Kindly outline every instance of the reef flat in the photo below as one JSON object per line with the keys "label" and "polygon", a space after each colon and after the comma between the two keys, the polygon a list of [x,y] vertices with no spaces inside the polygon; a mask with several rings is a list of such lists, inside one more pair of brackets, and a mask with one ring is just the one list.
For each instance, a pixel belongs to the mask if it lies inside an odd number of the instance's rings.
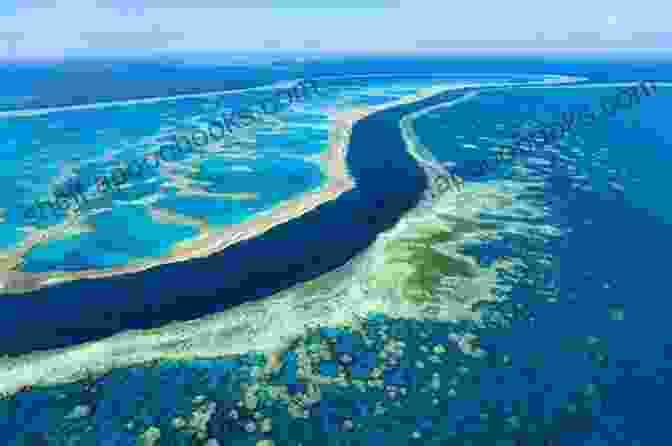
{"label": "reef flat", "polygon": [[[261,212],[239,223],[215,227],[204,220],[178,216],[176,212],[156,207],[155,198],[148,198],[142,203],[153,205],[150,214],[157,222],[179,224],[197,228],[197,237],[176,242],[168,252],[160,256],[136,258],[121,266],[71,271],[28,272],[21,270],[22,258],[34,248],[50,241],[59,240],[62,228],[81,226],[75,216],[68,217],[60,224],[43,229],[25,228],[31,234],[13,252],[4,254],[8,267],[1,280],[3,293],[23,293],[36,290],[50,285],[78,280],[106,278],[121,274],[137,273],[159,265],[209,256],[241,241],[255,237],[278,225],[289,221],[327,202],[335,199],[356,185],[349,173],[345,161],[351,129],[360,120],[373,113],[402,104],[408,104],[453,88],[434,86],[377,106],[359,107],[349,111],[334,112],[329,116],[330,126],[327,148],[313,157],[326,178],[323,184],[296,197],[275,204],[270,210]],[[183,169],[176,163],[166,163],[161,167],[162,175],[170,181],[161,187],[175,187],[177,196],[221,196],[239,201],[254,199],[258,195],[252,192],[220,193],[204,190],[204,183],[175,174]],[[205,153],[217,152],[222,143],[213,143],[203,149]],[[240,157],[245,153],[237,152],[235,156]],[[246,141],[243,134],[242,144]]]}
{"label": "reef flat", "polygon": [[[369,249],[356,256],[342,267],[308,283],[299,285],[259,301],[247,303],[226,311],[188,322],[177,322],[152,330],[132,330],[101,340],[63,349],[34,353],[6,361],[0,373],[0,393],[12,393],[26,385],[63,383],[78,379],[87,374],[99,374],[114,368],[144,363],[162,358],[213,358],[245,353],[251,349],[269,354],[281,351],[304,333],[307,325],[316,324],[352,323],[353,315],[363,315],[371,311],[381,311],[387,314],[433,314],[439,320],[476,319],[480,313],[473,306],[481,301],[494,299],[495,267],[483,269],[456,250],[457,244],[467,238],[487,235],[494,228],[478,223],[476,216],[483,207],[502,207],[512,204],[512,195],[488,186],[470,185],[459,191],[432,190],[414,211],[403,217],[394,229],[381,234]],[[379,106],[371,110],[354,112],[335,122],[347,131],[359,119],[387,107]],[[406,136],[405,140],[410,152],[414,153],[413,138]],[[464,88],[454,86],[442,88],[433,92]],[[412,102],[408,97],[394,104]],[[447,291],[451,288],[459,293],[459,297]],[[508,264],[503,260],[496,265],[504,267]],[[427,175],[436,174],[427,168]]]}

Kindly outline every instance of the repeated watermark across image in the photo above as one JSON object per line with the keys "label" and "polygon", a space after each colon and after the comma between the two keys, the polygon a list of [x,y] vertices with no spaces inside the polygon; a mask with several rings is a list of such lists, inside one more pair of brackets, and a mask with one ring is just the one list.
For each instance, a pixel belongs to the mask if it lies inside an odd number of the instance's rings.
{"label": "repeated watermark across image", "polygon": [[650,96],[657,91],[654,81],[642,81],[637,84],[626,88],[617,88],[618,93],[612,96],[601,98],[599,110],[589,110],[587,105],[583,106],[581,110],[570,110],[562,113],[559,121],[547,122],[540,122],[535,120],[540,126],[525,132],[521,129],[514,130],[513,135],[514,140],[513,147],[530,147],[538,148],[540,144],[547,145],[553,144],[572,131],[580,124],[585,125],[591,125],[605,116],[612,116],[621,109],[632,108],[634,104],[640,105],[642,96]]}
{"label": "repeated watermark across image", "polygon": [[[515,156],[524,153],[530,153],[545,146],[549,146],[557,142],[581,125],[586,126],[591,125],[605,117],[611,117],[621,110],[630,108],[641,103],[641,98],[651,96],[657,91],[655,81],[641,81],[631,86],[617,89],[618,94],[601,98],[599,109],[591,109],[585,104],[579,109],[572,109],[561,113],[558,121],[542,122],[535,119],[528,120],[527,123],[535,123],[539,125],[534,128],[518,128],[513,130],[511,134],[512,144],[498,142],[494,158],[490,157],[474,160],[467,160],[462,167],[466,168],[472,177],[481,177],[487,175],[495,169],[499,161],[510,160]],[[494,95],[502,92],[492,91]]]}
{"label": "repeated watermark across image", "polygon": [[[190,153],[200,152],[200,148],[215,142],[222,141],[225,136],[234,136],[234,129],[241,129],[259,123],[269,115],[280,112],[301,101],[308,99],[312,93],[321,94],[316,81],[303,79],[296,86],[275,91],[272,97],[256,103],[248,107],[208,121],[207,131],[199,128],[188,135],[183,133],[173,135],[173,143],[162,145],[158,150],[145,154],[142,159],[134,160],[122,167],[115,168],[108,174],[95,177],[95,190],[99,195],[119,190],[120,186],[135,178],[142,178],[147,172],[159,169],[160,161],[171,162]],[[62,216],[61,212],[71,209],[76,213],[87,200],[87,192],[90,186],[81,178],[69,178],[65,183],[54,188],[54,199],[35,201],[24,213],[24,218],[35,222],[46,217],[48,208],[56,216]]]}

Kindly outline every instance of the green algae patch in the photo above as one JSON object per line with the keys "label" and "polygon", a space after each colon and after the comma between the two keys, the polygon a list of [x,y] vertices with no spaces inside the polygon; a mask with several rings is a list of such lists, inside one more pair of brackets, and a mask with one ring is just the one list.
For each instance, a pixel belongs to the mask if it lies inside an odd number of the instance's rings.
{"label": "green algae patch", "polygon": [[463,260],[454,258],[439,252],[430,246],[417,249],[411,254],[409,262],[413,265],[414,270],[406,280],[404,291],[404,296],[414,303],[427,303],[434,300],[435,291],[440,285],[441,279],[445,277],[456,276],[460,276],[475,277],[476,275],[471,264]]}
{"label": "green algae patch", "polygon": [[[449,242],[455,242],[461,238],[461,231],[452,228],[448,229],[446,224],[432,223],[421,223],[415,229],[415,237],[393,240],[389,240],[386,244],[384,252],[385,266],[377,270],[375,276],[371,282],[377,285],[386,285],[390,287],[400,286],[404,299],[416,304],[425,304],[436,300],[436,291],[441,285],[442,278],[453,277],[463,277],[472,278],[478,275],[475,266],[465,258],[456,253],[452,255],[446,254],[435,248],[438,244]],[[476,229],[475,226],[468,229]],[[466,230],[466,220],[464,224]]]}
{"label": "green algae patch", "polygon": [[436,216],[444,221],[453,225],[452,233],[456,234],[462,234],[475,233],[483,230],[490,231],[496,231],[500,226],[494,222],[490,222],[476,221],[451,215],[437,213]]}

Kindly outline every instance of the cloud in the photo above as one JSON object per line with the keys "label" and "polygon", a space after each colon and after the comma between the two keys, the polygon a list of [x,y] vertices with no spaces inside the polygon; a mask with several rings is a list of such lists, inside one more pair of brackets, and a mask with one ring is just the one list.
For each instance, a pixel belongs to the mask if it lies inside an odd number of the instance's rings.
{"label": "cloud", "polygon": [[183,41],[185,37],[185,33],[181,32],[165,32],[160,30],[158,25],[154,25],[151,31],[105,31],[83,32],[79,34],[81,39],[88,43],[89,47],[104,49],[149,48],[164,48],[170,46],[170,42]]}
{"label": "cloud", "polygon": [[7,48],[7,55],[10,59],[16,57],[17,53],[16,48],[17,42],[21,41],[25,39],[25,33],[18,31],[0,31],[0,41],[5,41]]}
{"label": "cloud", "polygon": [[17,4],[17,8],[26,9],[35,9],[52,8],[56,8],[58,4],[57,0],[22,0],[18,6]]}
{"label": "cloud", "polygon": [[[672,34],[654,31],[668,29],[669,7],[651,15],[650,8],[630,9],[614,4],[606,8],[598,4],[575,0],[545,4],[530,0],[517,0],[515,9],[508,3],[494,3],[484,0],[452,3],[443,0],[126,0],[0,0],[0,30],[25,32],[25,38],[0,40],[0,58],[8,45],[18,48],[22,57],[123,54],[130,48],[142,53],[149,47],[155,48],[152,54],[173,51],[191,53],[294,50],[315,51],[414,51],[423,52],[460,50],[478,52],[483,48],[549,50],[565,48],[660,48],[672,46]],[[606,24],[606,15],[618,17],[617,25]],[[162,30],[152,31],[153,23],[160,23]],[[445,19],[453,17],[449,27]]]}
{"label": "cloud", "polygon": [[265,40],[263,44],[263,47],[269,49],[276,49],[282,47],[282,42],[278,40]]}
{"label": "cloud", "polygon": [[672,32],[665,31],[663,32],[655,32],[648,31],[644,32],[632,32],[632,40],[642,47],[658,47],[662,46],[668,48],[672,47]]}
{"label": "cloud", "polygon": [[96,6],[100,8],[129,9],[183,9],[206,8],[218,9],[233,8],[240,8],[244,9],[253,8],[282,9],[304,8],[313,9],[330,9],[375,8],[400,8],[400,0],[321,0],[317,1],[307,0],[143,0],[96,0]]}
{"label": "cloud", "polygon": [[317,49],[321,47],[321,41],[319,40],[305,40],[304,43],[304,48],[315,49]]}
{"label": "cloud", "polygon": [[436,39],[416,40],[416,49],[477,49],[488,48],[497,49],[520,48],[562,49],[567,48],[634,48],[657,47],[672,47],[672,32],[623,32],[617,34],[593,31],[569,31],[564,35],[558,34],[552,39],[547,33],[539,32],[527,39],[520,38],[516,39],[471,39],[467,40],[453,39]]}
{"label": "cloud", "polygon": [[0,40],[11,41],[23,40],[25,38],[25,34],[23,32],[17,31],[0,31]]}
{"label": "cloud", "polygon": [[438,39],[416,40],[415,44],[417,49],[435,49],[488,48],[523,48],[532,46],[539,41],[531,37],[530,39],[494,39],[470,40],[448,39]]}

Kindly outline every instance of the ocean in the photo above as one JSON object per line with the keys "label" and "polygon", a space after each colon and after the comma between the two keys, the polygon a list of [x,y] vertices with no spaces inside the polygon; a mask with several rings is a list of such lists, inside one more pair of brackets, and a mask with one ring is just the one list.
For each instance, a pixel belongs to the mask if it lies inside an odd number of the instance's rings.
{"label": "ocean", "polygon": [[[387,421],[365,417],[376,426],[359,431],[361,437],[333,434],[358,444],[410,444],[419,439],[408,435],[422,424],[423,444],[537,444],[636,445],[659,444],[664,435],[665,390],[672,376],[672,338],[663,327],[670,312],[663,280],[666,275],[665,246],[672,246],[672,206],[667,198],[667,174],[672,166],[672,131],[666,122],[666,109],[671,103],[672,63],[644,57],[627,59],[463,57],[359,56],[335,61],[311,62],[300,66],[307,78],[383,75],[395,78],[429,78],[434,73],[451,73],[455,80],[523,81],[550,74],[588,78],[580,87],[558,85],[497,90],[447,109],[437,108],[415,121],[416,132],[435,158],[473,185],[504,185],[514,191],[514,212],[482,211],[479,220],[496,226],[497,237],[464,244],[462,250],[484,266],[503,256],[549,268],[523,268],[514,275],[502,271],[498,279],[507,302],[487,313],[495,322],[474,328],[489,359],[506,354],[509,361],[467,364],[479,373],[462,383],[457,398],[429,408],[419,396],[390,411]],[[457,91],[376,113],[354,126],[346,162],[358,187],[306,214],[209,257],[156,267],[141,273],[67,283],[24,294],[3,296],[0,318],[0,353],[12,355],[82,343],[129,329],[157,327],[169,321],[193,319],[263,297],[316,277],[342,265],[372,244],[378,235],[393,228],[421,199],[429,182],[400,137],[399,121],[403,116],[460,96]],[[614,92],[614,84],[643,80],[658,82],[657,94],[587,128],[579,128],[559,143],[521,159],[501,162],[485,175],[471,175],[464,161],[481,157],[512,129],[529,119],[545,120],[577,104],[590,104]],[[67,105],[80,101],[123,100],[138,97],[136,91],[121,91],[123,82],[136,83],[139,91],[167,68],[149,63],[125,71],[124,80],[110,78],[105,93],[78,92],[76,83],[25,103],[26,107]],[[149,96],[171,95],[180,92],[205,92],[222,78],[200,66],[192,72],[166,75],[165,85],[153,82]],[[327,440],[332,418],[313,417],[285,428],[294,435],[287,444],[300,444],[298,436],[313,434],[303,445]],[[238,68],[222,89],[252,86],[293,77],[287,73]],[[23,69],[42,79],[64,67],[39,66],[3,71],[0,75],[22,95]],[[33,407],[30,397],[22,396],[6,413],[19,424]],[[118,444],[131,444],[118,429],[109,426],[96,432],[118,438]],[[525,307],[526,317],[499,324],[496,319]],[[324,390],[339,408],[345,398],[334,388]],[[168,418],[153,412],[146,424],[167,422]],[[459,366],[451,363],[441,374],[451,378]],[[50,422],[45,418],[30,429],[37,432]],[[392,331],[404,321],[388,320]],[[419,340],[398,335],[410,345]],[[247,441],[232,435],[232,445]]]}

